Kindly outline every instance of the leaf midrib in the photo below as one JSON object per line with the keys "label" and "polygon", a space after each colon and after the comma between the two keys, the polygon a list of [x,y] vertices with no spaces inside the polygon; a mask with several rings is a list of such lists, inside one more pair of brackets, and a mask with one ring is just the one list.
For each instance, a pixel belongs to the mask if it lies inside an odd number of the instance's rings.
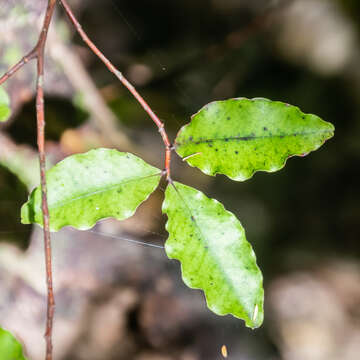
{"label": "leaf midrib", "polygon": [[275,138],[280,138],[300,136],[312,135],[317,134],[330,133],[334,132],[331,130],[318,130],[320,131],[297,132],[289,134],[262,135],[262,136],[257,135],[241,136],[233,136],[217,138],[212,138],[208,139],[200,140],[193,139],[182,142],[177,142],[176,145],[181,146],[191,143],[197,145],[207,143],[212,143],[218,141],[226,142],[233,141],[250,141],[262,139]]}
{"label": "leaf midrib", "polygon": [[[186,207],[186,209],[194,220],[193,221],[193,222],[199,233],[202,239],[202,244],[207,243],[206,238],[206,237],[203,233],[200,226],[198,225],[196,217],[193,214],[190,207],[187,203],[184,198],[180,192],[176,187],[174,183],[173,186],[177,194]],[[230,286],[235,294],[237,294],[236,287],[233,283],[233,282],[227,275],[225,271],[221,271],[221,273],[223,277]],[[223,267],[220,262],[219,264],[218,258],[215,253],[211,250],[211,253],[213,258],[215,262],[218,266],[218,268],[222,269]],[[238,299],[239,303],[239,304],[242,308],[244,313],[248,315],[249,321],[253,321],[242,304]],[[205,252],[205,245],[203,245],[203,248]],[[205,291],[204,289],[200,288],[201,290]],[[211,249],[210,246],[209,249]]]}
{"label": "leaf midrib", "polygon": [[128,183],[135,181],[140,181],[150,177],[159,176],[161,175],[161,172],[159,173],[145,176],[141,177],[134,177],[129,179],[125,181],[120,182],[114,185],[104,188],[102,188],[99,190],[88,193],[85,194],[72,199],[61,202],[53,206],[50,204],[49,208],[52,209],[56,209],[62,207],[78,200],[82,199],[101,193],[108,191],[110,191],[113,189]]}

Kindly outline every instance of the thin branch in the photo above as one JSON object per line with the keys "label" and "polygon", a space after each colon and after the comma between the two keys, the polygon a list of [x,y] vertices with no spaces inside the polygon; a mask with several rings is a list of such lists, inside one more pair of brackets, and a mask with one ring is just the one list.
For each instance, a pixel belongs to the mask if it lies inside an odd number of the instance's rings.
{"label": "thin branch", "polygon": [[44,133],[45,125],[44,98],[43,82],[44,72],[44,51],[48,32],[56,4],[56,0],[48,0],[44,21],[36,46],[16,64],[7,71],[0,79],[0,85],[6,81],[32,59],[37,59],[37,74],[36,97],[37,138],[39,156],[42,199],[43,227],[44,237],[45,260],[47,289],[47,312],[45,338],[46,342],[46,360],[52,360],[52,335],[53,323],[55,304],[53,291],[52,270],[52,258],[49,219],[49,213],[47,199],[46,172],[45,139]]}
{"label": "thin branch", "polygon": [[47,198],[46,169],[45,142],[45,138],[44,134],[45,126],[44,97],[43,83],[44,73],[44,52],[48,31],[57,0],[49,0],[42,29],[36,49],[37,49],[37,76],[36,99],[37,134],[37,141],[39,154],[42,201],[44,244],[46,269],[47,291],[47,313],[45,339],[46,339],[46,360],[52,360],[52,334],[55,304],[53,291],[52,270],[52,257],[50,233],[49,218],[49,212]]}
{"label": "thin branch", "polygon": [[37,57],[37,53],[35,48],[32,50],[26,55],[16,64],[9,69],[0,79],[0,85],[7,81],[7,80],[19,70],[26,64],[31,60],[36,58]]}
{"label": "thin branch", "polygon": [[82,94],[85,107],[90,111],[91,115],[90,120],[92,124],[100,133],[105,140],[106,138],[106,143],[112,146],[123,149],[125,148],[129,151],[136,152],[137,148],[128,137],[119,122],[117,116],[111,111],[101,95],[92,78],[74,49],[74,48],[66,44],[62,38],[55,32],[51,32],[48,37],[47,46],[54,60],[59,63],[64,73],[75,89]]}
{"label": "thin branch", "polygon": [[165,148],[165,168],[168,180],[170,179],[170,175],[171,155],[172,147],[167,134],[165,130],[164,125],[158,117],[147,103],[134,87],[114,65],[110,61],[96,46],[90,39],[81,26],[79,22],[73,13],[66,0],[59,0],[65,10],[68,17],[75,27],[82,39],[88,46],[93,52],[105,65],[119,80],[131,93],[135,98],[138,102],[148,114],[158,128],[164,144]]}

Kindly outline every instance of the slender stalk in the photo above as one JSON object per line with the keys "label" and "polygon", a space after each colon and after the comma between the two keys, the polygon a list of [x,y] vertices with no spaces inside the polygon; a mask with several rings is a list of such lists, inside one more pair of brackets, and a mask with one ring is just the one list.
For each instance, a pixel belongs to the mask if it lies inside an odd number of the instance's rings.
{"label": "slender stalk", "polygon": [[119,80],[130,92],[147,113],[156,125],[157,126],[163,141],[165,148],[165,170],[167,175],[167,179],[170,180],[171,153],[172,147],[167,134],[165,130],[164,125],[158,117],[147,103],[134,87],[124,76],[111,62],[96,46],[90,39],[85,32],[69,6],[66,0],[59,0],[65,10],[68,17],[75,27],[82,39],[88,46],[92,50],[94,54],[100,58],[100,59],[105,65]]}
{"label": "slender stalk", "polygon": [[36,58],[37,56],[37,52],[33,49],[26,55],[16,64],[9,69],[0,79],[0,85],[7,81],[7,80],[19,70],[26,64],[31,60]]}
{"label": "slender stalk", "polygon": [[36,102],[37,134],[37,139],[40,167],[40,174],[42,198],[43,227],[44,239],[45,260],[46,272],[47,294],[47,311],[45,336],[46,344],[46,360],[52,360],[52,334],[55,305],[53,290],[52,271],[52,257],[50,233],[49,222],[49,213],[47,199],[46,172],[45,139],[45,122],[44,99],[43,81],[44,75],[44,52],[49,28],[56,4],[56,0],[48,0],[48,3],[43,24],[38,41],[34,48],[17,63],[8,70],[4,75],[0,77],[0,86],[32,59],[37,59]]}
{"label": "slender stalk", "polygon": [[49,0],[42,29],[36,49],[37,49],[37,75],[36,98],[37,135],[37,141],[39,154],[42,200],[43,226],[46,273],[47,291],[47,312],[45,338],[46,342],[46,360],[52,360],[52,334],[55,305],[52,276],[52,257],[50,233],[49,220],[49,212],[47,198],[46,169],[45,144],[45,123],[44,100],[43,80],[44,78],[44,52],[48,31],[57,0]]}

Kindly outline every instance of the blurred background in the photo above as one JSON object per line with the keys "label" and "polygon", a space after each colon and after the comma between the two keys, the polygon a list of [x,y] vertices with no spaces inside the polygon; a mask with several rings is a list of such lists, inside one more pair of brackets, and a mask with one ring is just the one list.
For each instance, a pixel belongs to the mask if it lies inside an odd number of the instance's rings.
{"label": "blurred background", "polygon": [[[319,150],[304,158],[292,158],[281,171],[272,174],[258,173],[248,182],[236,183],[223,176],[209,177],[183,163],[174,155],[173,178],[202,190],[209,196],[217,199],[238,216],[257,255],[257,261],[264,274],[265,296],[265,320],[263,326],[255,331],[245,328],[243,322],[230,316],[219,317],[207,310],[202,291],[188,289],[181,281],[179,263],[168,260],[162,247],[167,237],[160,208],[165,184],[160,187],[132,218],[123,222],[101,221],[93,230],[82,232],[67,228],[53,235],[56,306],[54,342],[56,360],[210,360],[223,358],[222,345],[227,346],[228,360],[356,360],[360,352],[360,207],[359,203],[360,107],[360,2],[356,0],[171,0],[134,1],[126,0],[69,0],[91,38],[138,89],[163,121],[173,141],[179,128],[188,122],[192,114],[211,101],[235,97],[264,97],[297,105],[306,113],[314,113],[335,125],[335,136]],[[79,39],[59,7],[47,45],[46,80],[47,153],[49,166],[69,155],[98,147],[112,147],[132,152],[159,168],[163,167],[163,147],[157,129],[135,101]],[[24,344],[29,359],[38,360],[44,357],[45,285],[42,237],[39,228],[19,224],[20,208],[28,193],[38,182],[34,96],[35,64],[29,64],[5,84],[11,96],[13,117],[0,127],[0,325],[15,333]],[[0,5],[0,69],[2,73],[35,44],[47,1],[3,0]]]}

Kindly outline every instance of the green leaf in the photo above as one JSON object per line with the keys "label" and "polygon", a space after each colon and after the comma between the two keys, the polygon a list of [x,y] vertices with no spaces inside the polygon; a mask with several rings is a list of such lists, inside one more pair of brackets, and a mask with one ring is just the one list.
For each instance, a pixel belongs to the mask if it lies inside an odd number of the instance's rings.
{"label": "green leaf", "polygon": [[175,145],[177,153],[191,165],[199,168],[208,175],[224,174],[234,180],[243,181],[249,178],[257,171],[273,172],[282,168],[288,158],[295,155],[302,156],[320,147],[325,141],[333,136],[334,130],[333,125],[312,114],[304,114],[296,107],[284,103],[262,99],[251,99],[240,98],[213,102],[204,107],[192,117],[192,121],[181,129],[176,139]]}
{"label": "green leaf", "polygon": [[26,359],[23,354],[22,346],[11,334],[11,333],[1,328],[0,329],[0,356],[1,360],[26,360]]}
{"label": "green leaf", "polygon": [[10,108],[10,101],[9,97],[3,87],[0,87],[0,122],[5,122],[9,117],[11,113]]}
{"label": "green leaf", "polygon": [[238,318],[244,319],[247,326],[253,328],[260,326],[263,320],[263,298],[262,275],[257,265],[254,252],[246,239],[244,230],[237,218],[230,212],[225,210],[222,204],[215,200],[207,198],[203,193],[193,188],[174,182],[174,186],[169,185],[166,190],[163,211],[169,217],[166,226],[169,236],[164,247],[169,258],[179,260],[182,265],[182,275],[184,282],[190,287],[204,290],[208,306],[215,313],[220,315],[231,314]]}
{"label": "green leaf", "polygon": [[[69,225],[82,230],[91,228],[98,220],[109,217],[113,217],[119,220],[125,219],[133,215],[136,209],[156,188],[159,182],[161,174],[160,170],[147,164],[141,159],[129,153],[118,152],[117,150],[105,149],[100,148],[86,153],[70,156],[57,164],[47,172],[48,202],[50,217],[50,225],[51,231],[56,231],[65,226]],[[21,215],[23,224],[34,223],[42,224],[41,197],[41,191],[39,186],[32,193],[27,203],[23,205]]]}

